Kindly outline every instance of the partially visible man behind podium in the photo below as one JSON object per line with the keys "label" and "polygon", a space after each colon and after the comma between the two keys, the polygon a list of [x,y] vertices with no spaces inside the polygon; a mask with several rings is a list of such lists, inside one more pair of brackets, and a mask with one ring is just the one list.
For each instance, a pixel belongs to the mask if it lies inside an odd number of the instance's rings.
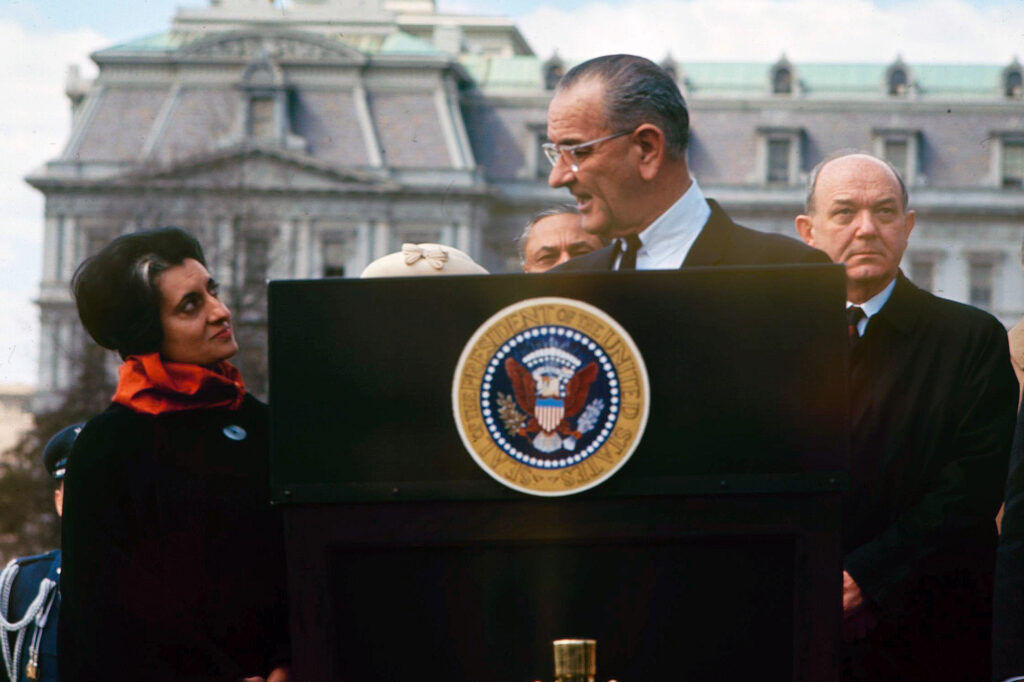
{"label": "partially visible man behind podium", "polygon": [[931,295],[912,284],[898,269],[915,221],[903,181],[888,163],[866,154],[850,153],[828,158],[812,170],[805,214],[796,218],[796,229],[804,240],[846,266],[850,344],[851,487],[844,501],[843,675],[845,680],[957,681],[988,680],[992,578],[997,537],[994,519],[1000,505],[1014,425],[1017,383],[1009,362],[1006,332],[999,322],[983,311]]}
{"label": "partially visible man behind podium", "polygon": [[686,266],[829,262],[824,255],[788,237],[757,232],[734,224],[717,203],[706,199],[689,172],[686,155],[689,132],[689,114],[676,82],[661,68],[647,59],[630,55],[612,55],[594,58],[571,69],[561,80],[548,110],[548,143],[542,146],[553,167],[547,180],[552,187],[566,187],[575,198],[587,232],[613,241],[608,247],[573,259],[556,268],[561,271],[651,269],[675,269]]}

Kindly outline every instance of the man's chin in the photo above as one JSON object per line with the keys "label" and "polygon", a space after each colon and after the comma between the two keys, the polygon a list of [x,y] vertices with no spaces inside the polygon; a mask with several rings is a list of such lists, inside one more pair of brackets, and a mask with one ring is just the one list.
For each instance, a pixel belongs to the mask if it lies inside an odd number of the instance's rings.
{"label": "man's chin", "polygon": [[581,226],[584,232],[598,237],[605,240],[614,237],[614,225],[610,224],[607,220],[603,220],[593,214],[589,214],[584,213],[582,217]]}

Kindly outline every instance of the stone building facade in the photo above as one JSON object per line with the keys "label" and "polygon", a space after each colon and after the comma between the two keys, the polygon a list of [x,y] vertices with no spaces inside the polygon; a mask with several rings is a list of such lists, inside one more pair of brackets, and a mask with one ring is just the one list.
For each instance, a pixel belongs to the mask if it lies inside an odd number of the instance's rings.
{"label": "stone building facade", "polygon": [[[94,53],[100,74],[88,83],[71,73],[67,90],[75,116],[64,153],[27,178],[45,197],[44,275],[40,287],[42,333],[37,410],[51,405],[74,378],[84,339],[67,290],[77,263],[122,231],[168,224],[180,225],[198,236],[234,310],[242,351],[237,360],[256,393],[266,395],[265,280],[357,275],[368,262],[408,241],[442,241],[466,250],[493,272],[517,269],[514,239],[532,213],[569,197],[546,186],[548,164],[540,152],[551,89],[569,64],[559,57],[537,58],[512,22],[503,19],[437,14],[432,0],[296,0],[284,11],[262,0],[213,0],[207,9],[178,11],[170,30]],[[981,305],[1009,324],[1024,314],[1024,281],[1018,260],[1024,215],[1024,116],[1020,64],[967,66],[888,64],[792,64],[784,57],[773,64],[679,63],[666,56],[692,111],[691,167],[708,195],[717,198],[736,219],[755,228],[792,235],[807,173],[824,155],[842,146],[874,150],[904,170],[919,219],[903,268],[912,278],[941,295]]]}

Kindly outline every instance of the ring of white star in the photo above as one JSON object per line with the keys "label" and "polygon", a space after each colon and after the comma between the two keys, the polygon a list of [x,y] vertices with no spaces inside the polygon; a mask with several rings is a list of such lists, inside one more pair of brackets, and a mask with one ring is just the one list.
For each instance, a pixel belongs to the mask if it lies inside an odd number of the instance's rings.
{"label": "ring of white star", "polygon": [[[481,385],[481,405],[483,417],[492,439],[502,450],[522,463],[538,469],[557,469],[572,466],[583,461],[599,449],[611,433],[618,416],[619,408],[619,392],[617,374],[613,364],[600,346],[586,335],[574,329],[558,326],[542,326],[524,330],[509,340],[497,351],[488,364]],[[594,354],[609,385],[609,404],[606,408],[607,418],[593,441],[580,452],[555,460],[541,459],[522,452],[511,443],[503,434],[491,406],[491,387],[495,372],[515,346],[546,335],[559,339],[574,342]]]}

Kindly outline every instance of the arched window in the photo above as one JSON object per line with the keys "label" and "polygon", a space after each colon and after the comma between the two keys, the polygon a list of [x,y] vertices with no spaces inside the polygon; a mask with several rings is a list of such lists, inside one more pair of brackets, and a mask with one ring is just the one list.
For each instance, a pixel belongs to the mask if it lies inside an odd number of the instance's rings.
{"label": "arched window", "polygon": [[888,94],[892,96],[902,96],[907,93],[908,85],[908,79],[906,70],[898,67],[892,69],[888,78]]}
{"label": "arched window", "polygon": [[563,61],[558,55],[557,50],[543,65],[543,73],[545,89],[550,91],[555,89],[565,72],[565,66]]}
{"label": "arched window", "polygon": [[787,68],[780,68],[775,71],[772,83],[772,92],[775,94],[792,94],[792,72]]}
{"label": "arched window", "polygon": [[678,82],[678,72],[675,60],[672,58],[671,54],[667,54],[665,58],[660,62],[660,66],[670,77],[674,81]]}
{"label": "arched window", "polygon": [[796,95],[798,89],[796,79],[796,73],[794,67],[788,59],[783,53],[778,60],[772,65],[769,76],[769,84],[771,93],[778,95]]}
{"label": "arched window", "polygon": [[1024,93],[1024,76],[1022,76],[1021,70],[1019,68],[1007,70],[1004,80],[1004,84],[1005,96],[1009,98],[1021,98]]}

